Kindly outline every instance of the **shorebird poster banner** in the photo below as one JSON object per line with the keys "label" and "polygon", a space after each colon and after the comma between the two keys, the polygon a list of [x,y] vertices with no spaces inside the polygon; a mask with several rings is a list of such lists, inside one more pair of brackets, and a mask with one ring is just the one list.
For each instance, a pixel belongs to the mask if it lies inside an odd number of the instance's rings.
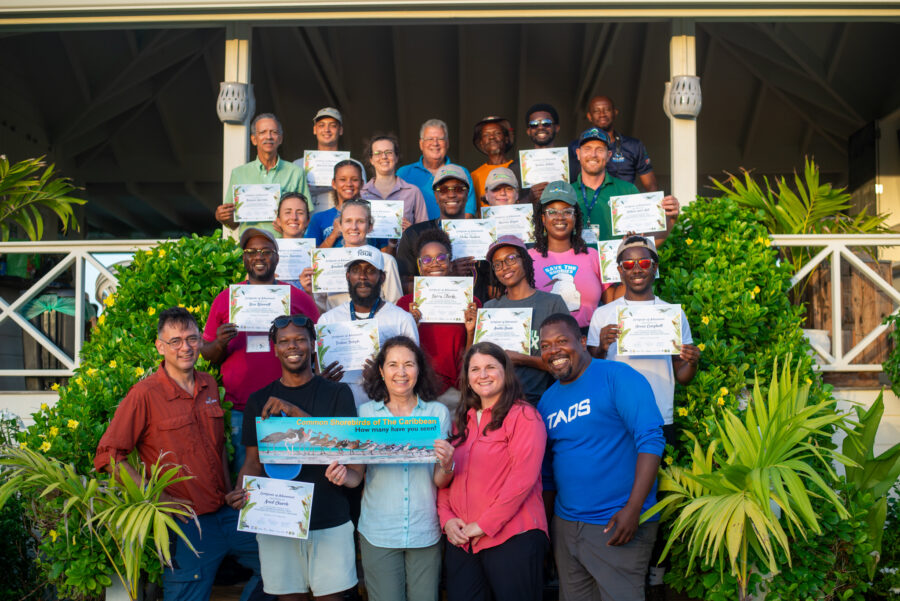
{"label": "shorebird poster banner", "polygon": [[246,501],[239,514],[238,530],[292,538],[307,539],[309,527],[314,488],[313,483],[248,476],[244,476],[243,487],[246,491]]}
{"label": "shorebird poster banner", "polygon": [[322,417],[299,418],[287,417],[270,417],[264,420],[258,417],[256,423],[259,456],[262,463],[328,464],[332,462],[365,464],[372,463],[433,463],[437,461],[434,451],[434,441],[441,437],[438,417],[392,417],[388,418]]}

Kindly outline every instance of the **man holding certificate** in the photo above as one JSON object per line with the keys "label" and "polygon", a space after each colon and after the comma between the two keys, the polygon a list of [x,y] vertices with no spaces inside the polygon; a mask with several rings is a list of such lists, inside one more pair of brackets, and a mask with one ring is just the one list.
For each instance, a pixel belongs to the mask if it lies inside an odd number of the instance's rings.
{"label": "man holding certificate", "polygon": [[[250,394],[280,374],[280,368],[265,332],[266,326],[258,326],[262,331],[243,330],[233,321],[246,313],[265,320],[269,325],[276,316],[294,313],[303,313],[315,320],[320,315],[313,300],[302,290],[275,279],[274,275],[278,264],[278,254],[274,236],[267,230],[249,228],[242,234],[240,242],[247,279],[236,286],[252,294],[234,294],[235,287],[226,288],[213,301],[204,330],[200,352],[205,359],[220,366],[225,392],[225,400],[232,403],[232,439],[235,449],[235,465],[240,466],[243,461],[243,447],[241,443],[241,416]],[[282,304],[270,304],[268,314],[265,314],[265,301],[270,301],[280,292],[288,302],[287,308]],[[265,298],[254,298],[257,288],[271,293]]]}

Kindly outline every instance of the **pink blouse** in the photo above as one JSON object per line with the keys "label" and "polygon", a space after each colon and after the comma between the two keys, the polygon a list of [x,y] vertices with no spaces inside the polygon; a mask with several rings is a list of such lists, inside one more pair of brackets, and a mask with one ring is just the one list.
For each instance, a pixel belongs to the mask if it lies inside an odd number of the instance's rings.
{"label": "pink blouse", "polygon": [[473,552],[499,545],[516,535],[536,528],[548,533],[545,510],[542,498],[541,468],[546,442],[546,431],[540,415],[533,406],[523,402],[513,405],[499,429],[483,434],[484,426],[491,421],[491,408],[484,409],[479,429],[475,409],[469,409],[467,416],[467,439],[454,450],[455,474],[449,486],[438,492],[438,512],[442,530],[449,519],[460,518],[466,523],[476,522],[485,534],[472,545]]}

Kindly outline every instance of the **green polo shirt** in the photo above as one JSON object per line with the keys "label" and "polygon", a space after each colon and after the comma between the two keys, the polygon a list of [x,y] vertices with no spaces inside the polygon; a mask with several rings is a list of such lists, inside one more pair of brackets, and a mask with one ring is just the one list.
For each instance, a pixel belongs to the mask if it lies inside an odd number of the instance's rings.
{"label": "green polo shirt", "polygon": [[[584,227],[588,228],[592,225],[599,226],[598,240],[607,240],[612,238],[611,212],[609,205],[609,199],[614,196],[635,194],[639,192],[635,185],[612,176],[607,172],[600,187],[599,192],[583,184],[580,173],[573,184],[579,204],[585,217]],[[588,209],[587,202],[593,202],[596,193],[596,202]],[[585,192],[588,198],[586,203]]]}
{"label": "green polo shirt", "polygon": [[[289,162],[283,160],[279,157],[275,167],[267,172],[258,158],[250,162],[233,169],[231,173],[228,185],[225,190],[225,196],[224,203],[233,203],[232,189],[234,185],[253,184],[280,184],[282,195],[288,192],[299,192],[307,198],[311,215],[310,195],[309,188],[303,169]],[[242,229],[251,226],[263,228],[275,233],[272,222],[265,223],[240,223]]]}

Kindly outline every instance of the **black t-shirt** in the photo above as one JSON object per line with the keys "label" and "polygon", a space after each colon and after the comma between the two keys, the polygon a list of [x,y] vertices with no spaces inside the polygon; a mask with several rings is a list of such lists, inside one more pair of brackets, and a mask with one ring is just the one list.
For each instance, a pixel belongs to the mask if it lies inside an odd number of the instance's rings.
{"label": "black t-shirt", "polygon": [[[357,413],[352,392],[347,384],[331,382],[315,374],[310,382],[298,387],[286,387],[278,380],[250,395],[243,416],[242,443],[248,447],[257,447],[256,421],[269,398],[273,396],[293,404],[314,417],[356,417]],[[315,484],[309,530],[317,530],[339,526],[350,520],[350,511],[345,488],[334,485],[325,478],[326,465],[304,465],[296,480]]]}

